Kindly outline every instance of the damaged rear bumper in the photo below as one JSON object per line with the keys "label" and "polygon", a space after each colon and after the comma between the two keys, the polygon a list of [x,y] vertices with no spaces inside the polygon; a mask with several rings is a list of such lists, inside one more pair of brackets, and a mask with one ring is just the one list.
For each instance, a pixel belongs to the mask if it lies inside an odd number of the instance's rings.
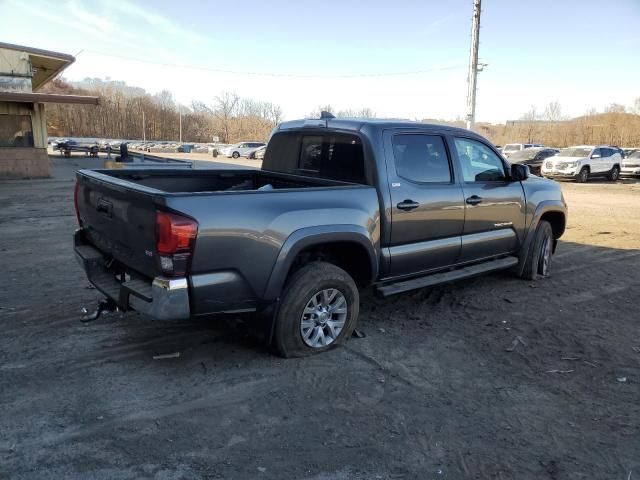
{"label": "damaged rear bumper", "polygon": [[127,274],[126,276],[116,275],[109,267],[107,259],[98,249],[84,242],[78,231],[75,238],[75,254],[76,258],[85,271],[88,279],[99,291],[112,300],[123,310],[132,309],[156,319],[163,320],[178,320],[190,318],[190,310],[188,282],[186,278],[175,278],[157,277],[150,281],[145,278]]}

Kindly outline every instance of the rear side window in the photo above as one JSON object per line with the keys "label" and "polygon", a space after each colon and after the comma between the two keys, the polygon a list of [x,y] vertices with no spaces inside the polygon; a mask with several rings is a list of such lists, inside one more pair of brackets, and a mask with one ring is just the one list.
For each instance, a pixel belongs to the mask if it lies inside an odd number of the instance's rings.
{"label": "rear side window", "polygon": [[398,176],[412,182],[423,183],[450,183],[452,178],[450,164],[442,137],[432,135],[410,134],[394,135],[392,140],[396,172]]}

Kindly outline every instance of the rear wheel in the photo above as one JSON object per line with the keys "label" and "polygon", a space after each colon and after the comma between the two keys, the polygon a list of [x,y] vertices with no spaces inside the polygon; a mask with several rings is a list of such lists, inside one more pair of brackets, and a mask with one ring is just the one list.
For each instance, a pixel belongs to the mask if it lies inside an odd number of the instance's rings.
{"label": "rear wheel", "polygon": [[620,171],[618,166],[614,166],[608,176],[608,179],[611,181],[616,181],[619,179]]}
{"label": "rear wheel", "polygon": [[541,276],[548,276],[552,257],[553,247],[553,232],[550,224],[546,220],[541,220],[538,225],[530,248],[527,256],[521,277],[528,280],[534,280]]}
{"label": "rear wheel", "polygon": [[307,264],[293,274],[286,284],[282,298],[277,312],[274,339],[274,346],[278,353],[284,357],[300,357],[322,352],[341,344],[349,338],[356,324],[359,310],[359,294],[355,283],[349,274],[340,268],[330,263],[315,261]]}
{"label": "rear wheel", "polygon": [[577,182],[581,183],[585,183],[588,181],[589,175],[589,170],[587,167],[583,167],[580,171],[576,177]]}

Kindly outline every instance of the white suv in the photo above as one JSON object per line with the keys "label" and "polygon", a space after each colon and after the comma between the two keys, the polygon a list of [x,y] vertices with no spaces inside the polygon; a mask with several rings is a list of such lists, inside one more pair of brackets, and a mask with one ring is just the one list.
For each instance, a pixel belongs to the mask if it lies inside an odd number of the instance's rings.
{"label": "white suv", "polygon": [[606,177],[610,180],[615,181],[619,178],[622,158],[618,150],[608,146],[587,146],[583,145],[561,149],[557,155],[546,159],[542,166],[541,172],[544,177],[555,178],[572,178],[579,182],[584,183],[590,178],[595,177]]}
{"label": "white suv", "polygon": [[266,145],[265,143],[259,142],[244,142],[235,144],[228,147],[221,149],[220,153],[228,157],[232,157],[236,159],[259,147]]}

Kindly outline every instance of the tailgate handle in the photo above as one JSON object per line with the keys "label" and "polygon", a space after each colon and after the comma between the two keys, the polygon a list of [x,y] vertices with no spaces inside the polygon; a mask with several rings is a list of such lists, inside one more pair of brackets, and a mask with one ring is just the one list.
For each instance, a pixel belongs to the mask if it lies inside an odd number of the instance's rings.
{"label": "tailgate handle", "polygon": [[113,204],[105,199],[101,198],[98,202],[96,208],[97,212],[102,213],[109,217],[112,217]]}

